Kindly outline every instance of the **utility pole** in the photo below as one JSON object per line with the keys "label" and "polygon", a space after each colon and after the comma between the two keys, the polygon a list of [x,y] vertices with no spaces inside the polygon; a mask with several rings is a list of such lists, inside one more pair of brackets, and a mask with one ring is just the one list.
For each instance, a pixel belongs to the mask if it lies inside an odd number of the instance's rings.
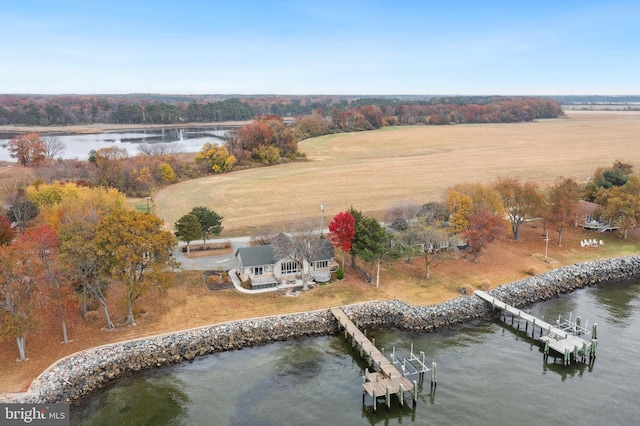
{"label": "utility pole", "polygon": [[545,242],[545,256],[544,260],[546,264],[548,257],[548,247],[549,241],[548,230],[546,233],[546,236],[544,240]]}
{"label": "utility pole", "polygon": [[321,214],[321,219],[320,234],[321,239],[323,235],[324,219],[325,204],[324,200],[323,200],[320,206]]}

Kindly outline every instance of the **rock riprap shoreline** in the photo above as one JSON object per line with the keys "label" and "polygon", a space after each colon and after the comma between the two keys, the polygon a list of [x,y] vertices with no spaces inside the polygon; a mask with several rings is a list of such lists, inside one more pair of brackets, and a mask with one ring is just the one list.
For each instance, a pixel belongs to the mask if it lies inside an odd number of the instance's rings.
{"label": "rock riprap shoreline", "polygon": [[[66,402],[73,404],[102,387],[110,380],[139,371],[192,360],[198,356],[263,344],[308,336],[330,335],[338,332],[338,323],[327,308],[317,311],[237,321],[102,346],[75,353],[56,362],[32,382],[29,392],[0,396],[0,402],[28,402],[39,403]],[[351,320],[361,329],[390,328],[420,332],[433,331],[441,327],[488,317],[493,313],[491,306],[477,297],[467,295],[437,305],[415,306],[397,300],[369,302],[341,307]],[[498,287],[488,293],[513,306],[520,307],[589,286],[622,281],[640,276],[640,256],[599,260],[561,267],[547,273]]]}

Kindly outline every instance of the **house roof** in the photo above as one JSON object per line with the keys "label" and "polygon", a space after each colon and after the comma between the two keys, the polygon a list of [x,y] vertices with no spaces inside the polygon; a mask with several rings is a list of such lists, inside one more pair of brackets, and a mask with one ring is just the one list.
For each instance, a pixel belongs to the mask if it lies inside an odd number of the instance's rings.
{"label": "house roof", "polygon": [[237,249],[235,256],[240,259],[242,266],[245,267],[268,265],[274,264],[273,249],[271,245],[260,245],[262,246],[244,247]]}
{"label": "house roof", "polygon": [[[334,251],[332,246],[329,240],[322,238],[318,239],[320,245],[313,260],[315,261],[324,260],[331,260],[334,256]],[[283,232],[273,238],[272,241],[276,241],[281,247],[288,248],[293,251],[293,245],[291,241],[292,237],[288,234]],[[278,257],[274,252],[274,262],[280,260],[286,256],[282,256]]]}
{"label": "house roof", "polygon": [[[273,247],[271,244],[265,245],[249,247],[243,247],[236,250],[235,256],[240,259],[240,262],[243,267],[249,267],[275,264],[278,259],[275,259]],[[334,251],[330,242],[325,239],[321,239],[320,242],[321,246],[315,257],[314,261],[327,260],[331,260],[334,256]]]}
{"label": "house roof", "polygon": [[587,216],[593,214],[596,209],[600,206],[599,204],[583,200],[580,200],[578,204],[578,212]]}
{"label": "house roof", "polygon": [[315,261],[321,260],[331,260],[334,256],[334,250],[329,240],[325,239],[321,239],[320,242],[321,242],[321,246],[318,252]]}

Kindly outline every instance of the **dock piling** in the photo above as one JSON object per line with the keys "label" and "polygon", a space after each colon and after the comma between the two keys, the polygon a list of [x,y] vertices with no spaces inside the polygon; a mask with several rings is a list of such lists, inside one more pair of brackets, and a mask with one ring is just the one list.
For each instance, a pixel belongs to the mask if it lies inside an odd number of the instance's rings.
{"label": "dock piling", "polygon": [[590,358],[594,358],[596,357],[597,339],[598,331],[598,327],[597,323],[593,323],[592,334],[592,343],[591,347]]}
{"label": "dock piling", "polygon": [[532,338],[534,338],[535,332],[535,326],[536,318],[534,318],[532,324]]}
{"label": "dock piling", "polygon": [[431,377],[431,388],[434,389],[437,385],[437,371],[436,367],[437,367],[435,362],[432,362]]}
{"label": "dock piling", "polygon": [[390,410],[390,391],[389,386],[386,386],[386,400],[387,410]]}
{"label": "dock piling", "polygon": [[549,351],[549,339],[547,339],[545,340],[544,349],[544,359],[545,361],[548,357]]}

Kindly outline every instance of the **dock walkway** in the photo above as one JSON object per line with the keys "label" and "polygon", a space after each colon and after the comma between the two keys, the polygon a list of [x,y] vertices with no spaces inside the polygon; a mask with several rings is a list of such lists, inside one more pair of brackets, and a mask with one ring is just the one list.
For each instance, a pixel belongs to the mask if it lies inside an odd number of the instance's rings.
{"label": "dock walkway", "polygon": [[565,357],[565,365],[570,363],[572,354],[576,362],[581,355],[585,359],[588,354],[595,356],[595,346],[597,325],[594,323],[594,333],[591,343],[578,336],[582,334],[588,334],[587,330],[581,327],[579,321],[573,324],[569,321],[568,326],[561,327],[557,327],[505,303],[483,291],[475,289],[474,294],[487,302],[492,304],[494,308],[499,309],[527,322],[532,324],[533,328],[538,327],[547,334],[540,337],[540,341],[545,344],[545,356],[550,349]]}
{"label": "dock walkway", "polygon": [[362,353],[368,357],[369,361],[377,371],[368,375],[363,385],[364,390],[373,398],[383,396],[388,393],[393,394],[399,394],[399,392],[412,391],[414,387],[413,383],[399,372],[395,367],[375,346],[353,323],[340,308],[334,307],[330,310],[350,337],[358,344]]}

